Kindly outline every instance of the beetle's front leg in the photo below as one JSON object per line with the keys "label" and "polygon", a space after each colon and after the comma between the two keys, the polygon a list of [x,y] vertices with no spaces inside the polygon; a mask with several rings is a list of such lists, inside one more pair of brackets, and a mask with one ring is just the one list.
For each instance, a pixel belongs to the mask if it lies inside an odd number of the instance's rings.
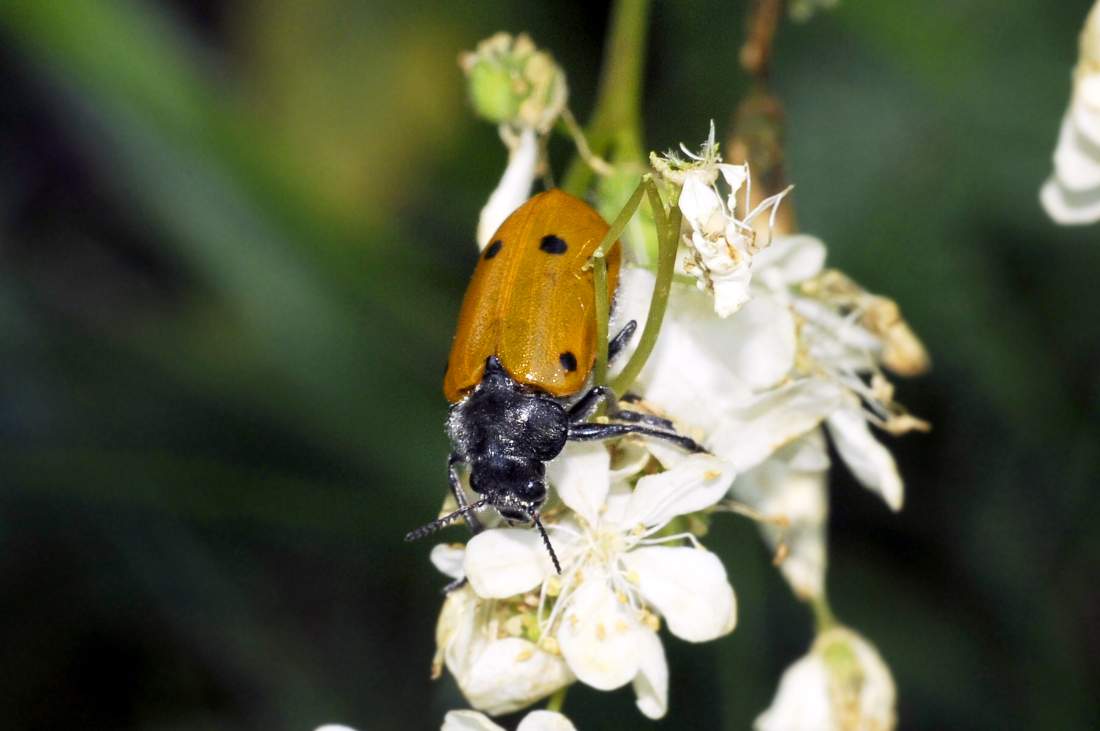
{"label": "beetle's front leg", "polygon": [[[460,511],[468,507],[467,497],[457,471],[457,465],[465,463],[465,458],[453,451],[448,458],[448,474],[450,487]],[[483,527],[473,511],[465,513],[465,520],[473,535],[480,533]]]}

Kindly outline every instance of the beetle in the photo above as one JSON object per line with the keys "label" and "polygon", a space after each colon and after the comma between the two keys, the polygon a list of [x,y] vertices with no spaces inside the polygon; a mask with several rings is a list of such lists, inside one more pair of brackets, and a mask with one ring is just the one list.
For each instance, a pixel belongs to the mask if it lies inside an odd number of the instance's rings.
{"label": "beetle", "polygon": [[[594,441],[636,433],[666,440],[692,452],[705,451],[693,440],[676,432],[668,420],[632,411],[613,411],[607,423],[589,421],[603,402],[615,410],[618,400],[612,388],[590,384],[596,358],[595,279],[589,261],[611,228],[585,201],[553,188],[533,197],[509,215],[483,250],[466,292],[444,377],[443,392],[451,405],[445,427],[453,448],[448,461],[448,479],[459,509],[405,535],[407,541],[419,539],[463,518],[475,534],[483,528],[474,513],[491,505],[507,522],[532,524],[538,529],[558,573],[561,567],[538,514],[547,497],[545,463],[560,454],[567,441]],[[621,246],[617,241],[606,254],[608,301],[615,293],[621,261]],[[623,349],[637,327],[632,320],[608,344],[610,359]],[[469,504],[457,469],[464,464],[469,468],[470,488],[482,497]]]}

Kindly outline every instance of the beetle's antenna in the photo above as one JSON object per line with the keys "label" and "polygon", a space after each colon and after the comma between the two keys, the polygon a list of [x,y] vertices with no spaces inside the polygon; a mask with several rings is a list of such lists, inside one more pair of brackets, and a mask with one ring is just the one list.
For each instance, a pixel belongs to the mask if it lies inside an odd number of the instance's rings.
{"label": "beetle's antenna", "polygon": [[484,498],[474,503],[461,508],[447,515],[441,517],[427,524],[408,533],[405,537],[406,542],[414,541],[424,537],[452,524],[460,517],[464,517],[469,513],[479,510],[488,504],[488,499]]}
{"label": "beetle's antenna", "polygon": [[558,559],[547,534],[537,514],[534,509],[529,509],[528,512],[535,525],[540,533],[546,548],[550,556],[556,570],[559,575],[562,573]]}

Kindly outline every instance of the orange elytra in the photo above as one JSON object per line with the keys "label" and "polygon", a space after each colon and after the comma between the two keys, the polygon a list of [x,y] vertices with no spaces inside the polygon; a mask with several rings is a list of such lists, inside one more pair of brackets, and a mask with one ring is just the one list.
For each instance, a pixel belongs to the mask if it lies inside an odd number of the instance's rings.
{"label": "orange elytra", "polygon": [[[596,338],[594,276],[588,261],[609,230],[607,222],[586,202],[555,188],[534,196],[506,219],[482,252],[463,301],[444,380],[444,395],[452,404],[459,401],[481,382],[488,357],[495,355],[513,380],[557,398],[578,393],[585,385],[596,358]],[[607,254],[609,301],[616,288],[622,251],[617,241]]]}

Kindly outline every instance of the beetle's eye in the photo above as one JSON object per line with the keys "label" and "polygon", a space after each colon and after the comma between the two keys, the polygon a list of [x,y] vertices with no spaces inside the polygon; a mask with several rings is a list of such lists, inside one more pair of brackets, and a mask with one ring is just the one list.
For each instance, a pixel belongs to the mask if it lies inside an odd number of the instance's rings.
{"label": "beetle's eye", "polygon": [[546,495],[546,490],[544,482],[540,480],[529,480],[519,490],[523,499],[528,502],[535,503],[541,503]]}

